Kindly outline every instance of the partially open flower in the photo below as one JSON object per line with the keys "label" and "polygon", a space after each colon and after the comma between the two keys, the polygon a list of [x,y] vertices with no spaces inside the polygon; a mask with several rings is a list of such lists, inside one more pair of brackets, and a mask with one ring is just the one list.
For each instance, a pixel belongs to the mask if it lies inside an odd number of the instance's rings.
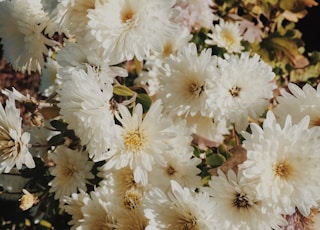
{"label": "partially open flower", "polygon": [[19,200],[20,201],[20,205],[19,208],[24,211],[29,209],[34,205],[38,203],[39,201],[38,197],[33,194],[32,194],[25,189],[22,189],[22,190],[24,194]]}

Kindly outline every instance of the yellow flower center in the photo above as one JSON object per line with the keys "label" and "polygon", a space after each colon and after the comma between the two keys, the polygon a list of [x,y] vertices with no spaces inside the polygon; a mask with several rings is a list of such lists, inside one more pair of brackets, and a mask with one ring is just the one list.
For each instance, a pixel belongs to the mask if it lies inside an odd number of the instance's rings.
{"label": "yellow flower center", "polygon": [[124,9],[121,13],[121,20],[123,24],[124,22],[124,24],[133,19],[134,15],[134,13],[132,9],[128,8],[129,9]]}
{"label": "yellow flower center", "polygon": [[173,53],[173,50],[172,43],[168,42],[164,45],[163,50],[163,57],[166,57]]}
{"label": "yellow flower center", "polygon": [[288,178],[291,174],[292,170],[289,164],[288,164],[284,162],[279,162],[281,163],[277,163],[274,167],[273,170],[275,175],[280,177],[282,179],[288,179]]}
{"label": "yellow flower center", "polygon": [[145,141],[145,137],[142,132],[138,131],[133,131],[135,132],[130,132],[125,135],[124,140],[124,144],[126,149],[133,152],[139,152],[143,147],[143,145]]}
{"label": "yellow flower center", "polygon": [[234,37],[232,33],[232,32],[226,30],[222,32],[222,35],[228,45],[229,46],[233,45],[236,42]]}

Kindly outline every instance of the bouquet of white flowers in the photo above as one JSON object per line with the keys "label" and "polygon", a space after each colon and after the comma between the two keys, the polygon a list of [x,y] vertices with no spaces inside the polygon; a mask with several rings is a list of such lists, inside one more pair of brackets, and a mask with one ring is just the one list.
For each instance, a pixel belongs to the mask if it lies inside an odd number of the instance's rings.
{"label": "bouquet of white flowers", "polygon": [[295,24],[308,13],[307,9],[318,4],[313,0],[305,1],[266,0],[260,1],[176,0],[4,0],[0,2],[0,41],[6,66],[26,78],[39,76],[39,85],[33,95],[14,85],[5,85],[1,90],[3,102],[0,106],[0,203],[10,201],[18,205],[12,218],[2,214],[1,223],[3,229],[165,229],[213,230],[218,229],[267,229],[320,229],[320,223],[320,105],[320,51],[305,52],[301,33]]}

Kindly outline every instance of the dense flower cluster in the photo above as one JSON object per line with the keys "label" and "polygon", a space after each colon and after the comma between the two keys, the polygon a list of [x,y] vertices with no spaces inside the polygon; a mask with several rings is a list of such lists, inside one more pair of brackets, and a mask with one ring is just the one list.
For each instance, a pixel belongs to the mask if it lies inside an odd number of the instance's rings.
{"label": "dense flower cluster", "polygon": [[[42,78],[37,98],[22,94],[14,88],[1,89],[7,100],[0,108],[0,174],[18,173],[31,179],[20,192],[22,210],[35,209],[29,216],[33,224],[54,221],[56,215],[64,215],[68,220],[61,229],[191,229],[211,230],[218,229],[266,229],[320,229],[320,151],[320,86],[318,82],[320,66],[319,52],[304,54],[301,36],[294,24],[307,8],[318,4],[314,1],[287,1],[262,1],[254,5],[249,1],[143,0],[60,0],[53,1],[28,0],[0,0],[0,37],[5,59],[15,70],[27,74],[38,72]],[[22,119],[22,112],[29,115],[30,123]],[[3,183],[4,194],[8,192]]]}

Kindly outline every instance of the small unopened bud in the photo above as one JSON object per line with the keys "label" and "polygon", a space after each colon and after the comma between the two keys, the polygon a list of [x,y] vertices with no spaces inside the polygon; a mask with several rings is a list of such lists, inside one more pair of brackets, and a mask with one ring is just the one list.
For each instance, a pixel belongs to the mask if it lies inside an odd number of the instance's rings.
{"label": "small unopened bud", "polygon": [[38,127],[43,127],[44,125],[44,118],[42,114],[38,111],[37,110],[35,111],[31,114],[31,120],[32,124]]}
{"label": "small unopened bud", "polygon": [[23,189],[22,190],[24,194],[19,200],[20,201],[20,205],[19,208],[24,211],[30,209],[33,205],[38,203],[39,202],[38,197],[28,192],[27,190]]}

